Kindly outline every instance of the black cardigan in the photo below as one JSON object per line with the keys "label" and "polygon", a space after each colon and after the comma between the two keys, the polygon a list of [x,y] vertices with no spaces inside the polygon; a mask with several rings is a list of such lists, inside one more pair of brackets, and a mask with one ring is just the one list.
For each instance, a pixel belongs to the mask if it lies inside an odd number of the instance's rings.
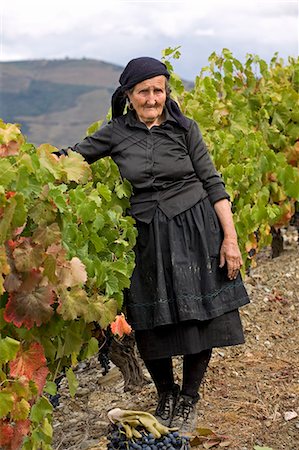
{"label": "black cardigan", "polygon": [[[88,163],[92,163],[105,156],[110,156],[118,166],[122,177],[130,181],[133,187],[133,194],[131,198],[131,208],[129,212],[135,219],[145,222],[150,223],[158,206],[169,219],[193,206],[200,200],[208,196],[212,204],[221,199],[230,197],[225,190],[223,181],[213,164],[196,122],[190,119],[190,126],[188,131],[181,127],[170,115],[166,109],[165,120],[160,126],[154,126],[149,130],[144,123],[136,119],[133,111],[112,120],[91,136],[87,137],[81,142],[70,148],[83,156]],[[60,150],[60,154],[67,153],[67,150]]]}

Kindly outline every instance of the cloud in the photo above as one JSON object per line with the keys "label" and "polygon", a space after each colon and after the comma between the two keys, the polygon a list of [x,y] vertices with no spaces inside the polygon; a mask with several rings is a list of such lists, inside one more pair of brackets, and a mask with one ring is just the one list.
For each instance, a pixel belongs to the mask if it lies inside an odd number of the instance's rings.
{"label": "cloud", "polygon": [[224,47],[230,48],[237,55],[244,55],[248,52],[260,53],[262,57],[278,51],[284,54],[296,55],[298,51],[297,35],[298,19],[297,3],[292,1],[258,0],[243,2],[232,0],[210,0],[206,2],[196,0],[170,1],[85,0],[81,4],[70,0],[52,0],[48,2],[33,0],[16,0],[5,3],[3,13],[2,60],[45,58],[82,57],[90,57],[122,65],[132,58],[141,55],[160,57],[162,48],[182,45],[182,58],[174,64],[184,71],[184,76],[192,77],[198,63],[205,65],[209,54],[214,50],[219,51]]}

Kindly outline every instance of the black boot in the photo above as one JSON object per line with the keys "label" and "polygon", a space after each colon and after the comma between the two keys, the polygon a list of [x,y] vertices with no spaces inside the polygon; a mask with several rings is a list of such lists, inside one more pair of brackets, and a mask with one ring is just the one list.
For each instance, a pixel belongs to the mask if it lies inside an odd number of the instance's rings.
{"label": "black boot", "polygon": [[180,387],[175,384],[172,389],[162,393],[159,395],[158,404],[154,415],[160,423],[166,426],[169,426],[171,422],[176,404],[180,391]]}
{"label": "black boot", "polygon": [[173,414],[173,418],[169,426],[178,428],[178,431],[182,433],[192,433],[196,426],[197,418],[197,414],[196,405],[199,399],[199,395],[193,397],[186,395],[181,394],[178,399],[176,403],[175,409]]}

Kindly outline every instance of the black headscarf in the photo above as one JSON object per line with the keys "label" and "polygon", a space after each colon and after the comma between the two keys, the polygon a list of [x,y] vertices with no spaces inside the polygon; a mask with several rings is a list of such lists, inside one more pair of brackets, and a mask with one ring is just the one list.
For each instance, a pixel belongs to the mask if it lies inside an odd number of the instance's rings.
{"label": "black headscarf", "polygon": [[[124,111],[126,103],[125,92],[144,80],[152,78],[163,74],[169,80],[170,75],[165,64],[158,60],[150,57],[140,57],[130,61],[125,68],[119,79],[120,85],[116,90],[112,96],[112,119],[122,115]],[[178,105],[174,100],[167,96],[166,102],[166,106],[170,114],[181,126],[187,130],[189,129],[189,122],[182,113]]]}

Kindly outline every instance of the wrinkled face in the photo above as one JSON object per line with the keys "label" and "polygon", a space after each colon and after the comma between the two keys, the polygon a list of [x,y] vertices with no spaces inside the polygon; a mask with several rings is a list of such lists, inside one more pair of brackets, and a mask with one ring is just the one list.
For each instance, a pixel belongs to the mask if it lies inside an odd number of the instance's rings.
{"label": "wrinkled face", "polygon": [[163,111],[166,99],[166,80],[165,76],[161,75],[143,81],[135,85],[132,92],[127,93],[128,97],[134,108],[140,121],[146,124],[149,128],[154,125],[159,125],[163,120]]}

